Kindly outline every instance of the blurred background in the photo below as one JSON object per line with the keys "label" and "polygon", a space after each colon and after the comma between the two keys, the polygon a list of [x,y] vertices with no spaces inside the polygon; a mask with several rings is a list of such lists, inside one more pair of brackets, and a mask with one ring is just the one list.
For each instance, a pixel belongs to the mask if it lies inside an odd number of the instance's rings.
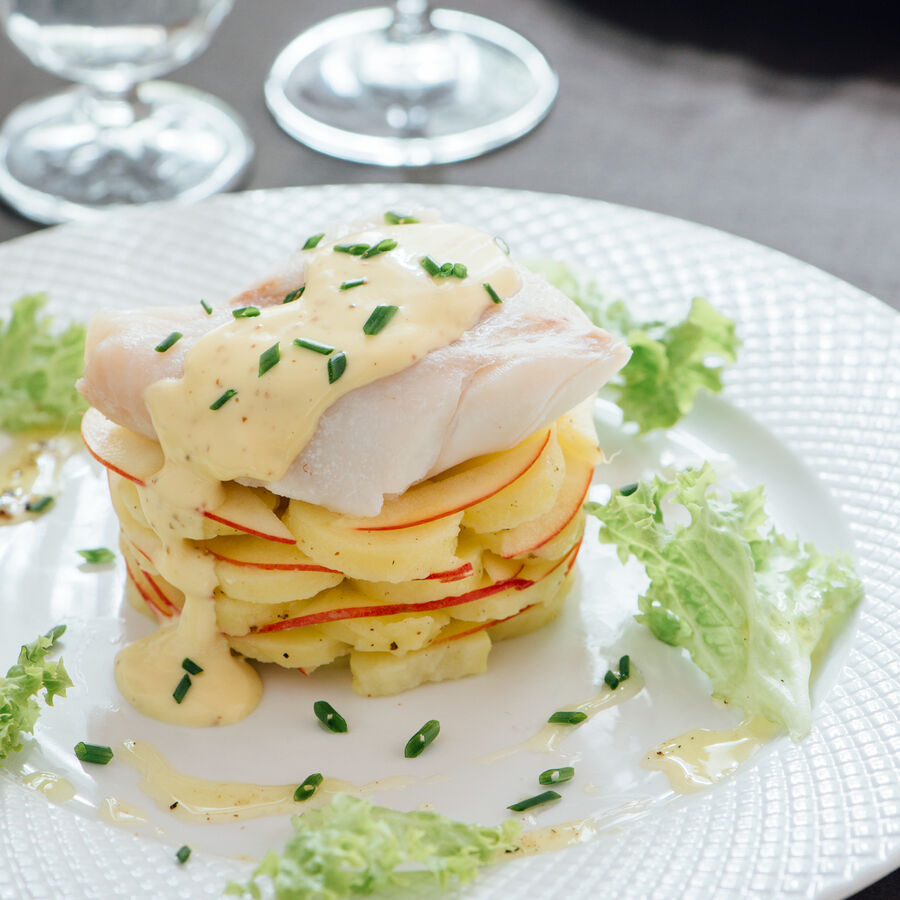
{"label": "blurred background", "polygon": [[[291,38],[332,14],[359,8],[359,0],[237,0],[204,53],[166,77],[223,98],[245,121],[256,145],[256,156],[242,183],[247,188],[388,181],[483,185],[565,193],[647,208],[724,229],[781,250],[835,274],[900,308],[900,269],[897,246],[900,223],[900,48],[893,4],[869,2],[835,4],[803,2],[695,0],[460,0],[449,5],[500,21],[537,44],[560,76],[559,96],[545,121],[521,140],[480,157],[453,164],[404,169],[362,165],[322,155],[293,140],[279,128],[263,102],[263,84],[274,58]],[[23,102],[58,90],[68,84],[31,64],[4,36],[0,36],[0,120]],[[0,203],[0,241],[31,233],[40,227]],[[871,900],[900,896],[900,878],[896,873],[858,896]]]}

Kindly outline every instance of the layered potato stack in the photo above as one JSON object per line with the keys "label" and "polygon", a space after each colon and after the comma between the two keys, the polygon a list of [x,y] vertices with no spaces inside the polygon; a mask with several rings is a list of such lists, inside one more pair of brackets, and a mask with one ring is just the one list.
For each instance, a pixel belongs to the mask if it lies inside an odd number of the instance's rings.
{"label": "layered potato stack", "polygon": [[[386,504],[376,518],[353,518],[260,489],[229,483],[228,510],[204,519],[195,543],[215,558],[217,621],[233,649],[246,657],[306,672],[349,657],[355,691],[370,697],[397,693],[425,682],[456,678],[485,671],[492,641],[522,635],[551,621],[562,607],[584,526],[582,506],[595,465],[601,461],[588,407],[583,405],[506,451],[475,458],[414,486]],[[110,492],[121,529],[120,541],[128,572],[127,596],[132,605],[164,622],[179,614],[185,595],[161,576],[152,562],[162,545],[142,512],[138,484],[127,462],[109,467]],[[123,447],[137,442],[145,459],[151,442],[127,431]]]}

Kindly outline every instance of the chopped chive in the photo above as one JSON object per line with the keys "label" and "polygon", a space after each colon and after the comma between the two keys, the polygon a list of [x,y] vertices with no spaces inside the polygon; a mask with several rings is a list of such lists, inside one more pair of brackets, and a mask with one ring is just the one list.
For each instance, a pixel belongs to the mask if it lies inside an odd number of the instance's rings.
{"label": "chopped chive", "polygon": [[620,495],[627,497],[635,493],[639,487],[638,483],[630,483],[620,488],[619,491]]}
{"label": "chopped chive", "polygon": [[331,731],[337,733],[345,733],[349,730],[346,721],[327,701],[320,700],[314,703],[313,708],[316,717]]}
{"label": "chopped chive", "polygon": [[441,276],[446,277],[450,276],[453,272],[454,263],[446,262],[440,266],[439,273]]}
{"label": "chopped chive", "polygon": [[357,243],[355,244],[349,243],[337,244],[333,246],[333,251],[336,252],[343,253],[355,256],[362,256],[368,252],[371,248],[371,245],[363,243]]}
{"label": "chopped chive", "polygon": [[369,258],[394,249],[397,247],[397,240],[386,238],[380,241],[375,245],[370,247],[362,254],[363,258]]}
{"label": "chopped chive", "polygon": [[579,711],[557,711],[550,716],[547,721],[552,724],[559,724],[574,725],[579,724],[587,719],[586,713]]}
{"label": "chopped chive", "polygon": [[205,300],[201,299],[200,303],[207,315],[212,315],[213,309]]}
{"label": "chopped chive", "polygon": [[237,390],[233,389],[228,389],[208,407],[211,410],[218,410],[229,400],[237,394]]}
{"label": "chopped chive", "polygon": [[329,355],[334,352],[334,348],[314,341],[298,338],[293,341],[296,346],[314,351],[315,352],[324,355]]}
{"label": "chopped chive", "polygon": [[323,775],[319,773],[315,773],[308,776],[303,783],[298,786],[294,792],[293,799],[298,802],[307,800],[314,794],[323,780]]}
{"label": "chopped chive", "polygon": [[181,704],[184,698],[191,686],[191,679],[189,674],[185,674],[178,684],[172,695],[176,703]]}
{"label": "chopped chive", "polygon": [[259,355],[258,371],[258,377],[261,377],[272,368],[280,362],[280,356],[279,343],[277,342]]}
{"label": "chopped chive", "polygon": [[460,279],[463,279],[467,277],[467,268],[464,264],[460,263],[454,263],[452,267],[452,275]]}
{"label": "chopped chive", "polygon": [[294,301],[300,298],[303,294],[305,290],[305,285],[301,285],[300,287],[295,290],[288,293],[282,302],[282,304],[286,304]]}
{"label": "chopped chive", "polygon": [[187,861],[191,854],[191,848],[187,845],[182,845],[176,852],[175,856],[179,863],[183,865]]}
{"label": "chopped chive", "polygon": [[161,353],[165,352],[169,349],[183,337],[182,333],[175,331],[168,335],[165,339],[155,346],[155,351]]}
{"label": "chopped chive", "polygon": [[364,325],[363,330],[366,335],[376,335],[385,327],[398,310],[398,306],[388,305],[379,305],[373,311]]}
{"label": "chopped chive", "polygon": [[569,781],[574,777],[574,767],[562,767],[555,769],[550,769],[546,770],[539,775],[539,783],[543,785],[548,785],[561,783]]}
{"label": "chopped chive", "polygon": [[419,219],[412,216],[399,213],[392,211],[387,211],[384,215],[384,219],[386,223],[392,225],[415,224],[420,223]]}
{"label": "chopped chive", "polygon": [[489,295],[493,303],[498,304],[503,302],[493,287],[488,283],[483,283],[483,287]]}
{"label": "chopped chive", "polygon": [[431,257],[427,255],[420,260],[420,264],[422,267],[429,275],[434,276],[440,275],[441,271],[440,267]]}
{"label": "chopped chive", "polygon": [[256,307],[250,306],[234,309],[232,312],[234,318],[246,318],[255,317],[260,315],[260,310]]}
{"label": "chopped chive", "polygon": [[199,665],[189,658],[185,658],[182,663],[182,668],[190,674],[193,675],[197,675],[205,671]]}
{"label": "chopped chive", "polygon": [[433,742],[440,732],[440,725],[438,721],[433,719],[428,721],[418,732],[411,737],[405,746],[404,755],[407,758],[411,758],[418,757],[424,750],[429,745]]}
{"label": "chopped chive", "polygon": [[25,505],[25,509],[27,512],[38,513],[44,513],[54,502],[54,496],[45,495],[32,500],[27,501]]}
{"label": "chopped chive", "polygon": [[324,236],[324,233],[318,233],[308,237],[302,247],[302,250],[308,250],[316,247]]}
{"label": "chopped chive", "polygon": [[547,802],[561,798],[560,794],[551,790],[513,804],[507,807],[507,809],[518,812],[524,811]]}
{"label": "chopped chive", "polygon": [[604,681],[611,690],[615,690],[619,686],[620,680],[611,670],[608,670],[604,677]]}
{"label": "chopped chive", "polygon": [[115,555],[110,549],[103,547],[98,548],[77,550],[77,553],[83,557],[88,564],[102,564],[111,562],[115,559]]}
{"label": "chopped chive", "polygon": [[630,658],[628,655],[624,655],[619,659],[618,672],[620,682],[630,678]]}
{"label": "chopped chive", "polygon": [[339,290],[344,291],[366,284],[366,279],[362,278],[341,282]]}
{"label": "chopped chive", "polygon": [[346,369],[347,363],[346,355],[344,351],[340,351],[329,357],[327,367],[329,384],[334,384],[343,374]]}
{"label": "chopped chive", "polygon": [[495,244],[507,255],[510,255],[510,248],[507,242],[503,238],[499,236],[495,236],[494,239]]}
{"label": "chopped chive", "polygon": [[81,761],[101,765],[107,765],[114,755],[112,749],[108,746],[89,744],[82,741],[75,745],[74,750],[76,757]]}

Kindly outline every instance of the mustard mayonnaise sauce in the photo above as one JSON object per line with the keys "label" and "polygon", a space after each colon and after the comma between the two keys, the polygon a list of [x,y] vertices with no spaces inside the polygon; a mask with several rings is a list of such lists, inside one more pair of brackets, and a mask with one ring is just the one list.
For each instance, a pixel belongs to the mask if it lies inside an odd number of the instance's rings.
{"label": "mustard mayonnaise sauce", "polygon": [[[249,714],[259,702],[263,686],[253,666],[233,654],[216,624],[213,595],[217,583],[214,558],[192,541],[205,537],[204,513],[212,513],[225,502],[225,482],[239,477],[270,481],[281,478],[312,436],[323,413],[343,394],[409,367],[430,352],[459,339],[494,304],[485,283],[503,300],[520,290],[519,274],[491,236],[469,228],[444,223],[379,227],[342,239],[341,244],[375,244],[391,238],[398,246],[368,258],[335,251],[332,243],[305,252],[305,292],[292,302],[261,308],[258,316],[235,319],[203,336],[185,356],[183,378],[157,380],[143,394],[165,457],[164,466],[137,489],[143,513],[160,542],[151,562],[164,578],[186,595],[180,617],[118,653],[115,671],[117,683],[126,700],[145,715],[176,724],[199,726],[233,723]],[[293,344],[297,338],[324,344],[346,355],[344,374],[330,383],[327,356]],[[464,278],[430,276],[420,263],[426,255],[437,263],[462,263],[467,271]],[[179,704],[173,698],[186,656],[203,668]],[[376,306],[399,307],[382,332],[369,336],[362,330]],[[260,356],[277,343],[281,361],[260,375]],[[228,390],[237,392],[216,410],[209,407]]]}

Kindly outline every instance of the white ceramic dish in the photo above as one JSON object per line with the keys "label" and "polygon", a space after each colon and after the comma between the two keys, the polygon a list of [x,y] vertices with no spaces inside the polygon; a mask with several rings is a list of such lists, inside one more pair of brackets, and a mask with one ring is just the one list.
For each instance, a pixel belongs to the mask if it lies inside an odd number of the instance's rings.
{"label": "white ceramic dish", "polygon": [[[0,530],[0,666],[10,664],[20,643],[62,620],[69,626],[62,652],[76,687],[41,718],[33,740],[0,771],[0,898],[218,897],[228,878],[246,878],[252,858],[290,834],[285,817],[222,825],[185,825],[159,809],[138,789],[136,772],[121,763],[83,768],[70,751],[79,739],[112,744],[133,737],[153,742],[176,768],[201,777],[287,784],[318,770],[359,784],[399,775],[372,798],[404,810],[426,804],[465,821],[500,822],[507,804],[537,791],[537,772],[576,759],[578,778],[565,786],[563,801],[534,814],[538,827],[596,814],[604,831],[586,846],[496,866],[463,892],[466,896],[591,897],[835,897],[847,895],[900,864],[900,607],[895,596],[900,575],[900,370],[891,364],[900,340],[900,315],[862,292],[780,253],[700,226],[633,209],[569,197],[479,188],[370,185],[279,190],[220,197],[190,209],[163,207],[120,213],[99,224],[70,226],[0,245],[0,307],[23,293],[47,289],[59,320],[86,319],[97,307],[224,299],[324,223],[376,210],[425,204],[504,236],[519,257],[550,256],[586,267],[642,314],[674,318],[699,294],[736,319],[744,345],[721,397],[703,397],[692,415],[669,436],[638,441],[607,435],[606,449],[624,449],[603,476],[620,485],[661,464],[680,465],[711,457],[739,484],[765,483],[778,527],[828,548],[853,549],[868,595],[851,631],[837,644],[817,685],[814,728],[800,746],[779,737],[729,779],[700,794],[676,797],[661,774],[642,769],[638,760],[661,741],[693,727],[726,727],[737,720],[710,704],[705,680],[679,654],[656,642],[629,619],[642,578],[589,536],[579,561],[579,584],[561,620],[540,633],[494,648],[489,674],[373,701],[353,696],[346,673],[268,673],[264,703],[247,721],[221,730],[182,730],[142,718],[123,703],[112,680],[112,658],[123,641],[147,632],[151,624],[122,605],[122,565],[94,571],[78,566],[77,548],[115,544],[116,529],[101,470],[82,453],[68,461],[58,506],[37,522]],[[643,693],[576,730],[555,755],[520,753],[490,765],[477,758],[530,737],[550,711],[591,696],[607,665],[628,651],[647,681]],[[31,771],[53,771],[73,782],[77,797],[58,806],[20,784]],[[442,721],[441,739],[417,761],[401,758],[405,739],[432,716]],[[310,706],[318,698],[329,698],[352,724],[348,736],[333,736],[317,727]],[[114,828],[97,820],[97,808],[109,796],[139,807],[147,819]],[[195,848],[187,866],[176,866],[172,851],[183,842]]]}

